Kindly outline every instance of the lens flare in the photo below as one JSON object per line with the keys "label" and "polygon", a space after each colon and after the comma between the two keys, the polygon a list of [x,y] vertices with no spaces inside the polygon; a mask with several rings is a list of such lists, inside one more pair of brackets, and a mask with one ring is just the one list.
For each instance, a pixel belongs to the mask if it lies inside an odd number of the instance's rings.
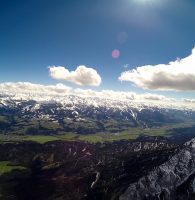
{"label": "lens flare", "polygon": [[115,58],[119,58],[120,54],[120,51],[117,49],[116,49],[112,51],[112,58],[117,59]]}

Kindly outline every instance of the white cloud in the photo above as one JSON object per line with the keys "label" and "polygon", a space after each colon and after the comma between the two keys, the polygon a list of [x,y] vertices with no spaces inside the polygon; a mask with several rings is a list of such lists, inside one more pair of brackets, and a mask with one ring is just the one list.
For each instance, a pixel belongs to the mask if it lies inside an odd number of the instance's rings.
{"label": "white cloud", "polygon": [[140,96],[140,99],[150,100],[155,101],[174,101],[174,99],[165,97],[165,96],[157,94],[146,93],[138,96]]}
{"label": "white cloud", "polygon": [[189,103],[195,103],[195,99],[183,99],[184,102]]}
{"label": "white cloud", "polygon": [[151,66],[153,65],[140,66],[135,69],[123,72],[119,78],[119,80],[124,81],[128,81],[133,83],[137,86],[144,89],[157,90],[166,90],[187,91],[195,91],[195,48],[194,48],[191,53],[188,57],[171,62],[168,64],[162,64]]}
{"label": "white cloud", "polygon": [[104,98],[120,100],[130,100],[147,101],[172,101],[175,99],[165,97],[165,96],[157,94],[146,93],[144,94],[137,94],[134,92],[115,91],[111,90],[104,90],[100,91],[90,90],[85,90],[77,88],[77,89],[74,90],[74,93],[80,95],[94,97]]}
{"label": "white cloud", "polygon": [[6,82],[4,83],[0,83],[0,94],[5,93],[9,95],[15,95],[23,97],[24,96],[38,96],[43,98],[43,99],[50,96],[53,97],[53,96],[64,97],[67,95],[74,95],[79,96],[94,97],[110,99],[117,100],[138,101],[154,101],[169,102],[173,100],[162,95],[156,94],[144,93],[146,94],[137,94],[134,92],[117,91],[109,90],[103,90],[99,91],[88,89],[84,90],[79,88],[74,89],[63,84],[59,83],[55,85],[47,85],[35,84],[27,82]]}
{"label": "white cloud", "polygon": [[84,96],[97,97],[102,98],[115,99],[119,99],[119,96],[121,100],[125,99],[134,100],[136,99],[136,96],[137,94],[133,92],[125,92],[121,91],[105,90],[100,91],[90,90],[85,90],[77,88],[77,89],[74,90],[75,94],[83,95]]}
{"label": "white cloud", "polygon": [[82,65],[80,66],[78,66],[75,71],[70,71],[64,67],[62,66],[50,66],[49,69],[50,76],[54,79],[61,80],[65,80],[76,84],[82,86],[99,86],[101,83],[101,78],[100,76],[95,69],[86,67],[87,66]]}
{"label": "white cloud", "polygon": [[61,94],[69,94],[72,89],[72,88],[67,86],[60,83],[55,85],[47,85],[35,84],[27,82],[15,82],[17,83],[11,82],[0,83],[0,91],[4,92],[21,93],[38,94],[48,95],[48,94],[52,95]]}

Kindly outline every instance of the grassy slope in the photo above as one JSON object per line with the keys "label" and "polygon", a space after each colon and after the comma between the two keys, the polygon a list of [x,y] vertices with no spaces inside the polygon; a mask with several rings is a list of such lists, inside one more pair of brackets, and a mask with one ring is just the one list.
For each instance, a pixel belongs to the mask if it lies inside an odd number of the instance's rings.
{"label": "grassy slope", "polygon": [[34,141],[42,144],[50,141],[61,140],[66,140],[64,141],[71,140],[77,140],[88,141],[93,143],[100,142],[111,142],[117,140],[122,140],[124,139],[129,140],[136,139],[139,135],[144,134],[144,135],[157,136],[169,135],[171,129],[178,128],[192,127],[195,123],[184,123],[167,125],[162,127],[148,129],[136,128],[132,128],[125,131],[114,133],[100,133],[84,135],[80,135],[73,133],[62,133],[58,135],[50,135],[46,136],[42,135],[31,136],[33,135],[24,136],[8,135],[4,135],[0,134],[0,143],[10,142],[27,141]]}
{"label": "grassy slope", "polygon": [[24,167],[15,165],[11,165],[11,163],[7,161],[0,161],[0,175],[2,175],[2,174],[11,172],[13,170],[23,170],[27,168]]}

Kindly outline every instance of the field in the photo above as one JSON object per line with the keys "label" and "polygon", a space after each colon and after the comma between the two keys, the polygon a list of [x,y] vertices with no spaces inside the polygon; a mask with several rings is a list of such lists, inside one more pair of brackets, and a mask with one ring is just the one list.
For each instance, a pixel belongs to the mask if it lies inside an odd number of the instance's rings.
{"label": "field", "polygon": [[6,161],[0,161],[0,175],[11,172],[11,171],[16,170],[23,170],[26,168],[21,166],[16,165],[12,165],[10,162]]}
{"label": "field", "polygon": [[59,140],[66,141],[79,141],[77,140],[92,142],[90,143],[105,142],[110,142],[118,140],[132,140],[137,138],[141,135],[156,136],[168,136],[172,133],[171,132],[173,129],[184,128],[192,127],[195,123],[193,122],[187,122],[189,123],[184,123],[165,125],[165,126],[147,129],[139,128],[133,128],[120,132],[111,133],[111,132],[106,133],[86,134],[78,134],[70,132],[64,133],[66,132],[61,132],[60,134],[46,135],[17,135],[11,134],[3,135],[5,134],[0,134],[0,143],[8,143],[24,141],[32,141],[37,142],[42,144],[47,142]]}

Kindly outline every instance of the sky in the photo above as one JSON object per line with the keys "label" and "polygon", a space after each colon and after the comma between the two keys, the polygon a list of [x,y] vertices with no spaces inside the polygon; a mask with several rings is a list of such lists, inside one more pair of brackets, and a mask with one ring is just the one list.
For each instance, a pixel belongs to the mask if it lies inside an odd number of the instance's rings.
{"label": "sky", "polygon": [[29,83],[42,85],[46,87],[49,86],[63,84],[63,87],[85,90],[93,90],[97,91],[108,90],[130,92],[134,92],[138,94],[148,93],[162,95],[172,98],[178,98],[195,99],[195,0],[92,0],[0,0],[0,89],[6,86],[9,90],[10,85],[6,85],[9,81],[17,87],[22,83]]}

